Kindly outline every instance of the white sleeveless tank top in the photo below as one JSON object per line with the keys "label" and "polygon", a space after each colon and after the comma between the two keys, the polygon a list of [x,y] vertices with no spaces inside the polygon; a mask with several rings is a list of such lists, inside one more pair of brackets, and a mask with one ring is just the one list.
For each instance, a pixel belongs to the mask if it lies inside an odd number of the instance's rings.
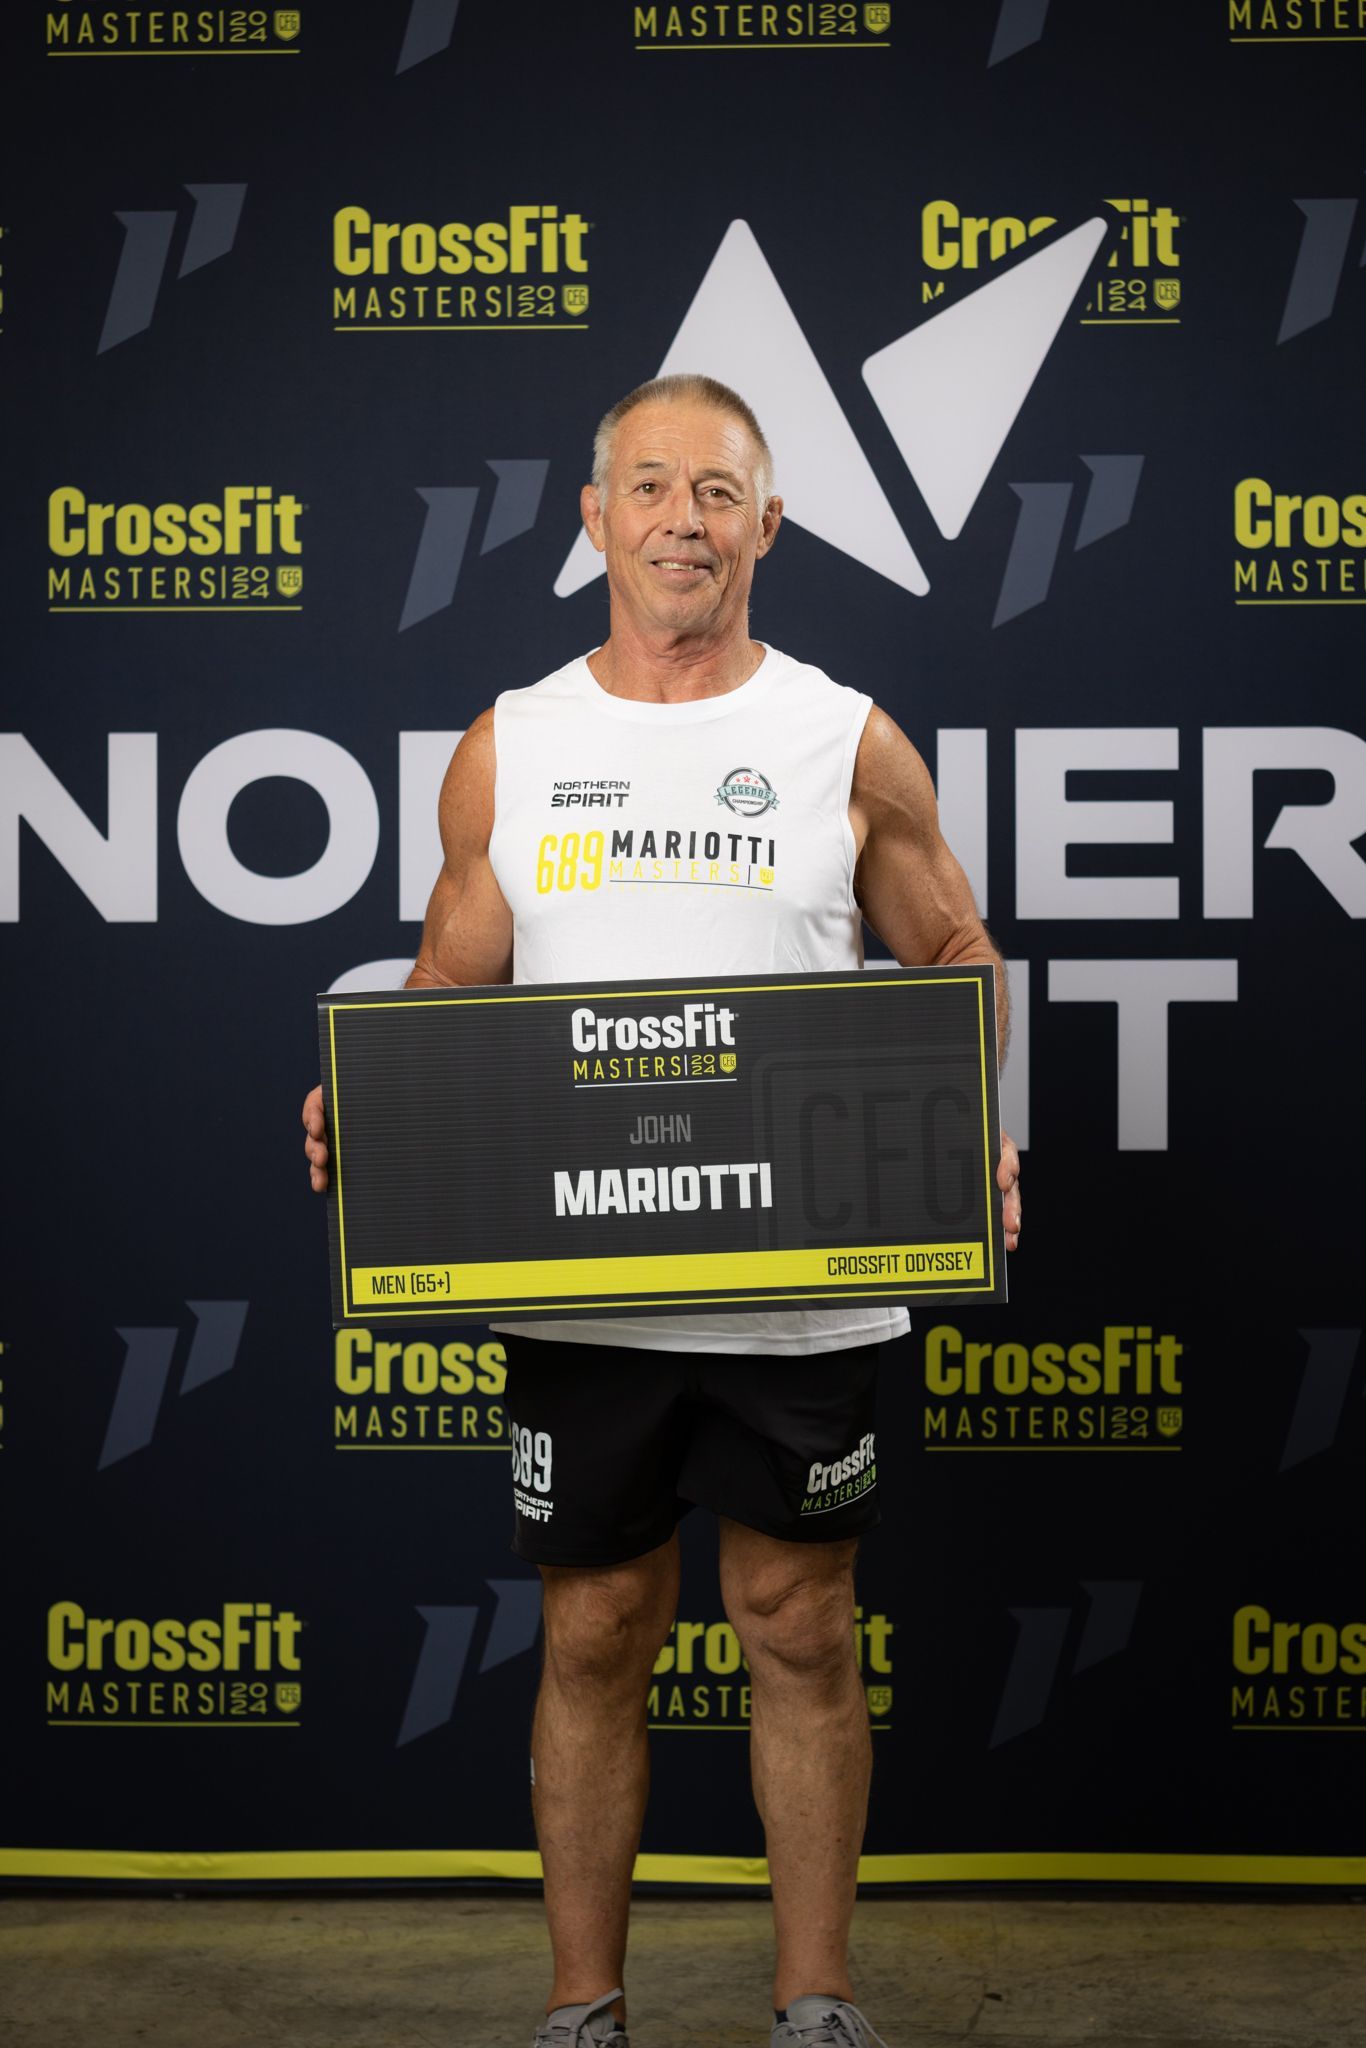
{"label": "white sleeveless tank top", "polygon": [[[514,983],[862,968],[862,920],[853,892],[855,850],[848,809],[855,755],[872,700],[768,647],[760,666],[743,685],[723,695],[670,705],[617,698],[601,688],[582,656],[531,687],[504,692],[495,703],[496,790],[489,859],[514,921]],[[909,1329],[906,1309],[853,1302],[830,1309],[702,1313],[495,1324],[492,1328],[532,1338],[709,1353],[812,1354],[887,1340]],[[579,835],[573,859],[563,859],[565,834]]]}

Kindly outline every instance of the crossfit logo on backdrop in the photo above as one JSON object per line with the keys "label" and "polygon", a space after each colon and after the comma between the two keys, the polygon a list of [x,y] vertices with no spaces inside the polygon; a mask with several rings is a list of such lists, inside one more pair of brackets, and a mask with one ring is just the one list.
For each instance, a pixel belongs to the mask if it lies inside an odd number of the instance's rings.
{"label": "crossfit logo on backdrop", "polygon": [[[660,1731],[699,1727],[745,1733],[749,1731],[751,1710],[750,1668],[733,1625],[725,1619],[705,1620],[677,1619],[653,1667],[653,1680],[647,1696],[648,1725]],[[857,1664],[864,1678],[873,1731],[890,1729],[893,1621],[883,1613],[868,1613],[860,1606],[855,1608],[854,1636]]]}
{"label": "crossfit logo on backdrop", "polygon": [[1362,574],[1366,544],[1366,492],[1312,493],[1279,489],[1270,479],[1254,476],[1241,479],[1234,487],[1233,502],[1235,602],[1240,605],[1277,604],[1323,605],[1366,598],[1366,574]]}
{"label": "crossfit logo on backdrop", "polygon": [[297,55],[301,49],[302,10],[255,7],[167,8],[124,4],[94,8],[67,6],[44,8],[46,54],[50,57],[150,57],[214,55]]}
{"label": "crossfit logo on backdrop", "polygon": [[[398,626],[400,633],[449,607],[453,601],[480,494],[480,486],[418,487],[416,493],[426,507],[409,583]],[[495,475],[496,487],[486,518],[480,550],[481,556],[530,530],[535,523],[548,470],[548,458],[487,461],[486,465]]]}
{"label": "crossfit logo on backdrop", "polygon": [[497,217],[476,221],[380,221],[364,205],[350,204],[338,208],[332,222],[332,265],[341,282],[331,287],[334,332],[384,328],[419,332],[470,326],[498,332],[534,326],[585,332],[588,301],[586,239],[592,225],[577,211],[562,212],[557,204],[511,205]]}
{"label": "crossfit logo on backdrop", "polygon": [[335,1450],[401,1448],[417,1445],[451,1451],[508,1448],[507,1424],[502,1401],[506,1377],[505,1352],[501,1342],[489,1341],[475,1346],[462,1342],[399,1341],[378,1337],[368,1328],[348,1327],[334,1333],[334,1384],[340,1397],[333,1405],[333,1437]]}
{"label": "crossfit logo on backdrop", "polygon": [[[1116,232],[1110,252],[1089,281],[1079,318],[1084,327],[1122,322],[1180,325],[1181,286],[1176,235],[1184,220],[1173,208],[1141,198],[1111,198],[1104,202],[1116,217]],[[1028,216],[971,214],[952,199],[936,199],[923,206],[921,220],[921,257],[931,275],[922,281],[921,293],[924,303],[945,298],[954,272],[970,279],[1057,225],[1057,217],[1044,213]]]}
{"label": "crossfit logo on backdrop", "polygon": [[57,1600],[48,1610],[46,1704],[48,1725],[97,1724],[105,1727],[185,1724],[228,1728],[297,1725],[302,1701],[300,1634],[304,1624],[295,1612],[261,1601],[227,1602],[199,1616],[146,1618],[94,1613],[77,1600]]}
{"label": "crossfit logo on backdrop", "polygon": [[659,50],[753,51],[768,48],[822,48],[891,47],[893,8],[890,0],[788,0],[776,5],[738,4],[734,0],[686,0],[680,5],[631,5],[629,14],[636,51]]}
{"label": "crossfit logo on backdrop", "polygon": [[996,1748],[1042,1725],[1054,1702],[1056,1683],[1069,1643],[1074,1644],[1069,1670],[1075,1676],[1124,1651],[1131,1639],[1143,1582],[1127,1581],[1084,1581],[1085,1606],[1079,1613],[1073,1606],[1015,1607],[1008,1610],[1018,1632],[987,1747]]}
{"label": "crossfit logo on backdrop", "polygon": [[[862,373],[941,536],[959,537],[1108,230],[1097,217],[1045,245],[866,359]],[[657,373],[700,370],[738,389],[764,392],[764,417],[787,518],[916,596],[926,594],[930,582],[748,224],[732,222]],[[1126,520],[1141,457],[1089,457],[1094,477],[1108,466],[1091,532],[1085,515],[1077,546]],[[603,561],[581,531],[555,580],[555,594],[567,598],[603,573]],[[1056,538],[1046,560],[1050,576]]]}
{"label": "crossfit logo on backdrop", "polygon": [[482,1641],[476,1673],[481,1676],[533,1648],[540,1628],[541,1588],[539,1579],[486,1580],[493,1597],[492,1612],[485,1601],[469,1605],[418,1606],[415,1610],[425,1627],[396,1741],[399,1747],[448,1724],[453,1716],[461,1683],[477,1638]]}
{"label": "crossfit logo on backdrop", "polygon": [[201,502],[164,501],[152,503],[102,498],[76,483],[54,489],[48,500],[48,608],[52,611],[286,611],[302,610],[303,566],[299,523],[305,507],[297,496],[265,485],[228,485]]}
{"label": "crossfit logo on backdrop", "polygon": [[927,1451],[1016,1450],[1166,1451],[1180,1449],[1183,1427],[1181,1358],[1186,1347],[1171,1333],[1155,1333],[1152,1326],[1105,1326],[1094,1338],[1071,1342],[969,1341],[958,1328],[940,1323],[925,1334],[923,1358],[923,1440]]}
{"label": "crossfit logo on backdrop", "polygon": [[182,237],[183,211],[118,211],[115,216],[125,234],[97,352],[101,354],[150,328],[173,242],[182,241],[177,277],[181,279],[227,255],[233,249],[245,196],[246,184],[186,184],[193,203]]}
{"label": "crossfit logo on backdrop", "polygon": [[[178,1327],[118,1329],[126,1350],[97,1467],[103,1470],[151,1444],[172,1363],[184,1335]],[[184,1361],[178,1393],[183,1396],[234,1369],[249,1303],[242,1301],[191,1301],[186,1304],[196,1320]]]}
{"label": "crossfit logo on backdrop", "polygon": [[1293,1617],[1281,1608],[1246,1603],[1233,1614],[1231,1653],[1235,1675],[1231,1689],[1231,1724],[1234,1729],[1366,1729],[1366,1619],[1329,1620],[1322,1618],[1322,1609]]}

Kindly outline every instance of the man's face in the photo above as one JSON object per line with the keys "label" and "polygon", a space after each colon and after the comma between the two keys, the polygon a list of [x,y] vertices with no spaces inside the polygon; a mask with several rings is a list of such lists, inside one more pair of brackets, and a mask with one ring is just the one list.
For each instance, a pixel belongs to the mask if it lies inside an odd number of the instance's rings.
{"label": "man's face", "polygon": [[759,503],[754,472],[759,452],[748,429],[736,417],[703,404],[665,403],[638,405],[618,426],[610,474],[601,494],[588,485],[582,496],[583,520],[595,547],[604,552],[613,607],[623,607],[640,629],[713,637],[744,626],[755,562],[771,545],[781,517],[781,500]]}

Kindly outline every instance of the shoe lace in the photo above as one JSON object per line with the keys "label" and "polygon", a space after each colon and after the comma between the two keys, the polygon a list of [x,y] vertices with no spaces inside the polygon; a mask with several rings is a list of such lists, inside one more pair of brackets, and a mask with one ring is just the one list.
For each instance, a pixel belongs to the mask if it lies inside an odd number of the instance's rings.
{"label": "shoe lace", "polygon": [[[876,2034],[858,2009],[847,2004],[819,2012],[814,2025],[795,2027],[799,2041],[807,2048],[865,2048],[865,2044],[871,2044],[871,2048],[887,2048],[887,2044]],[[850,2013],[858,2024],[858,2028],[851,2022]]]}

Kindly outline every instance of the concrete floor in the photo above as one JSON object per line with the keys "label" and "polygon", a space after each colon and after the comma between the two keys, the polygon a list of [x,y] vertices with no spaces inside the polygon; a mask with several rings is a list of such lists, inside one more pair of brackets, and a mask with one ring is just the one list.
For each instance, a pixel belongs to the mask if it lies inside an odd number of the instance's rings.
{"label": "concrete floor", "polygon": [[[12,2048],[454,2048],[528,2048],[547,1985],[546,1945],[535,1897],[424,1895],[152,1899],[27,1895],[0,1899],[0,2041]],[[1231,1903],[962,1896],[864,1902],[855,1923],[855,1974],[862,2006],[891,2048],[944,2048],[967,2040],[999,2048],[1094,2042],[1117,2048],[1216,2042],[1223,2048],[1337,2048],[1366,2043],[1366,1904],[1253,1900]],[[766,2048],[769,1908],[758,1900],[648,1900],[636,1905],[629,1986],[634,2048]]]}

